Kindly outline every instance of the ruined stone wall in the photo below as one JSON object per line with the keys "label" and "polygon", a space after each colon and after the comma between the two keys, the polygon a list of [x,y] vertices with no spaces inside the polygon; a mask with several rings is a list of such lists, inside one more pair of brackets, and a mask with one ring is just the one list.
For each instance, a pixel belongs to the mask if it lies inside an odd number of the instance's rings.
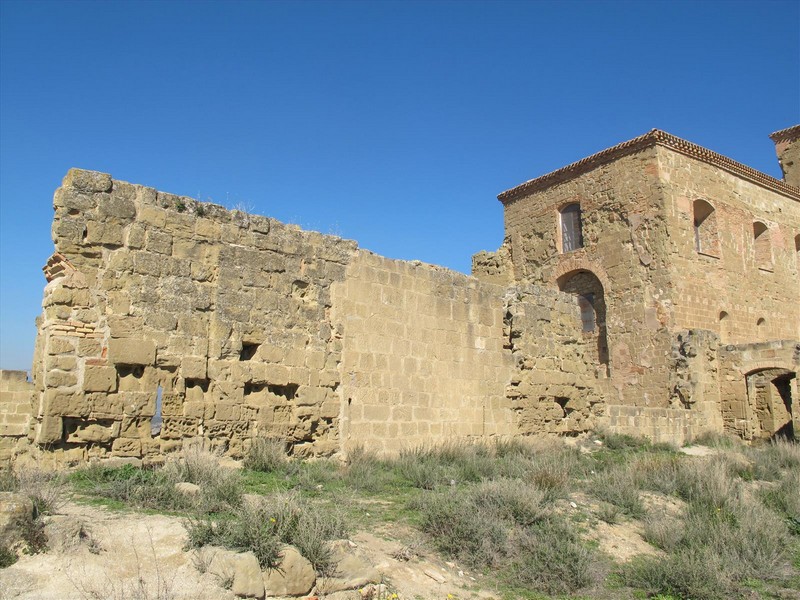
{"label": "ruined stone wall", "polygon": [[609,380],[597,376],[595,339],[581,333],[578,303],[573,296],[539,286],[521,284],[507,291],[505,319],[507,345],[511,352],[516,370],[506,393],[519,420],[518,431],[523,434],[573,434],[588,431],[602,425],[610,389]]}
{"label": "ruined stone wall", "polygon": [[[784,416],[794,420],[794,435],[800,440],[800,387],[797,376],[800,371],[800,343],[793,341],[771,341],[759,343],[722,346],[719,351],[719,376],[722,414],[725,430],[748,440],[769,438],[776,432],[773,417]],[[787,387],[789,406],[785,406],[786,394],[781,399],[777,389],[767,390],[772,395],[773,407],[767,407],[767,415],[760,404],[757,392],[749,376],[767,374],[767,380],[759,383],[770,384],[771,380],[782,375]],[[772,414],[776,407],[782,415]]]}
{"label": "ruined stone wall", "polygon": [[[794,238],[800,233],[800,203],[794,198],[777,193],[694,159],[665,148],[658,147],[658,162],[664,183],[663,194],[669,229],[668,262],[673,288],[672,296],[674,321],[672,326],[677,329],[705,329],[716,332],[724,345],[783,339],[800,339],[800,267]],[[714,206],[712,238],[698,251],[695,239],[693,205],[696,200],[703,200]],[[768,227],[759,243],[766,252],[758,254],[754,237],[754,222],[763,222]]]}
{"label": "ruined stone wall", "polygon": [[340,343],[330,324],[330,283],[344,277],[346,266],[356,248],[355,243],[298,229],[271,220],[118,181],[105,174],[72,170],[54,197],[55,215],[53,233],[57,253],[45,269],[51,280],[45,291],[33,374],[37,391],[36,442],[55,445],[75,459],[108,454],[153,457],[177,448],[188,438],[239,456],[253,435],[277,435],[291,440],[298,454],[330,451],[338,445]]}
{"label": "ruined stone wall", "polygon": [[268,219],[118,181],[105,174],[72,169],[55,195],[53,233],[56,251],[44,269],[47,280],[34,362],[33,440],[70,462],[111,455],[156,460],[192,441],[240,457],[256,435],[285,438],[296,455],[331,454],[361,444],[386,453],[433,441],[540,433],[568,433],[588,430],[603,411],[595,365],[585,366],[591,342],[581,335],[579,310],[572,296],[537,288],[514,289],[417,262],[390,260],[356,248],[356,243],[288,226]]}
{"label": "ruined stone wall", "polygon": [[[673,340],[669,330],[671,315],[669,272],[664,248],[667,242],[665,217],[660,199],[662,186],[657,167],[655,149],[651,147],[534,191],[518,199],[506,201],[505,212],[506,243],[510,245],[514,274],[517,281],[539,282],[554,289],[572,273],[583,270],[593,273],[602,285],[604,296],[608,361],[606,372],[598,368],[598,377],[610,377],[610,404],[664,407],[670,406],[668,357],[671,351]],[[570,203],[581,203],[583,248],[562,252],[559,210]]]}
{"label": "ruined stone wall", "polygon": [[773,140],[775,144],[776,152],[780,165],[784,175],[783,180],[789,184],[800,188],[800,125],[797,125],[775,133],[770,136]]}
{"label": "ruined stone wall", "polygon": [[34,408],[34,386],[27,378],[27,372],[23,371],[0,370],[0,460],[7,460],[21,441],[25,441],[30,431],[31,418]]}

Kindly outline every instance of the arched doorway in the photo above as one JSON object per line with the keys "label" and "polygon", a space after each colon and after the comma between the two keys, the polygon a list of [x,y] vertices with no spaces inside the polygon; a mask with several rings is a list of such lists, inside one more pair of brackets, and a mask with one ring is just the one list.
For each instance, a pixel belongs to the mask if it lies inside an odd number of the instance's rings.
{"label": "arched doorway", "polygon": [[748,402],[757,422],[756,432],[756,437],[766,439],[781,437],[789,439],[794,439],[792,380],[796,377],[795,373],[786,369],[776,368],[768,368],[754,371],[746,375]]}
{"label": "arched doorway", "polygon": [[561,291],[576,296],[580,307],[581,327],[584,336],[594,338],[596,343],[592,345],[594,357],[598,365],[605,367],[604,372],[608,375],[609,361],[609,354],[606,325],[606,306],[604,290],[601,282],[595,274],[582,268],[564,274],[556,280]]}

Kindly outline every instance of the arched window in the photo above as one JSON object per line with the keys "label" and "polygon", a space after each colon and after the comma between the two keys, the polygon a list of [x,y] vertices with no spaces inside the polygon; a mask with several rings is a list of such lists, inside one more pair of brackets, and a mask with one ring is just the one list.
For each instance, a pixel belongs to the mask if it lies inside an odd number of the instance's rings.
{"label": "arched window", "polygon": [[758,341],[766,341],[767,337],[766,332],[767,321],[764,317],[758,319],[756,323],[757,331],[757,335]]}
{"label": "arched window", "polygon": [[772,256],[769,230],[765,224],[757,221],[753,223],[754,255],[756,266],[761,269],[772,270]]}
{"label": "arched window", "polygon": [[717,257],[719,256],[719,250],[718,231],[715,210],[713,206],[704,200],[698,199],[693,204],[693,219],[695,250],[699,253]]}
{"label": "arched window", "polygon": [[724,344],[728,342],[730,334],[730,321],[729,314],[725,311],[721,311],[719,314],[719,331],[720,341]]}
{"label": "arched window", "polygon": [[583,247],[583,243],[581,217],[581,209],[579,203],[574,203],[566,206],[560,210],[561,244],[561,252],[569,252]]}
{"label": "arched window", "polygon": [[609,357],[609,351],[606,326],[606,308],[604,290],[601,282],[594,274],[587,270],[577,270],[562,275],[558,280],[559,289],[576,297],[580,311],[581,329],[588,338],[594,338],[595,342],[592,352],[597,363],[603,367],[599,372],[604,377],[608,375]]}

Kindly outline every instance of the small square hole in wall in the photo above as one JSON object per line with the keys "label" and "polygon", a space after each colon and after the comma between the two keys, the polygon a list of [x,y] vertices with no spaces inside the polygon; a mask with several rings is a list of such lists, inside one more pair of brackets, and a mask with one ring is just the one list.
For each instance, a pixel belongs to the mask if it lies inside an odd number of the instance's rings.
{"label": "small square hole in wall", "polygon": [[242,349],[240,353],[240,361],[248,361],[252,359],[255,355],[258,349],[260,344],[256,343],[246,342],[242,342]]}

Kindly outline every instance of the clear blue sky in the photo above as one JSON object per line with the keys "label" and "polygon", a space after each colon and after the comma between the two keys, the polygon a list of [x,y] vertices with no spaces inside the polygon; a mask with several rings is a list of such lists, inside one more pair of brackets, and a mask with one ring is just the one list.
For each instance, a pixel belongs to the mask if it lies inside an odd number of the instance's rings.
{"label": "clear blue sky", "polygon": [[800,122],[800,4],[796,1],[726,2],[146,2],[0,1],[0,15],[0,368],[29,369],[44,280],[40,269],[53,250],[50,234],[53,192],[70,166],[100,170],[120,179],[231,206],[242,204],[254,212],[359,241],[360,246],[390,257],[421,260],[468,272],[473,252],[496,249],[502,240],[502,213],[497,193],[657,126],[775,176],[780,175],[769,133]]}

